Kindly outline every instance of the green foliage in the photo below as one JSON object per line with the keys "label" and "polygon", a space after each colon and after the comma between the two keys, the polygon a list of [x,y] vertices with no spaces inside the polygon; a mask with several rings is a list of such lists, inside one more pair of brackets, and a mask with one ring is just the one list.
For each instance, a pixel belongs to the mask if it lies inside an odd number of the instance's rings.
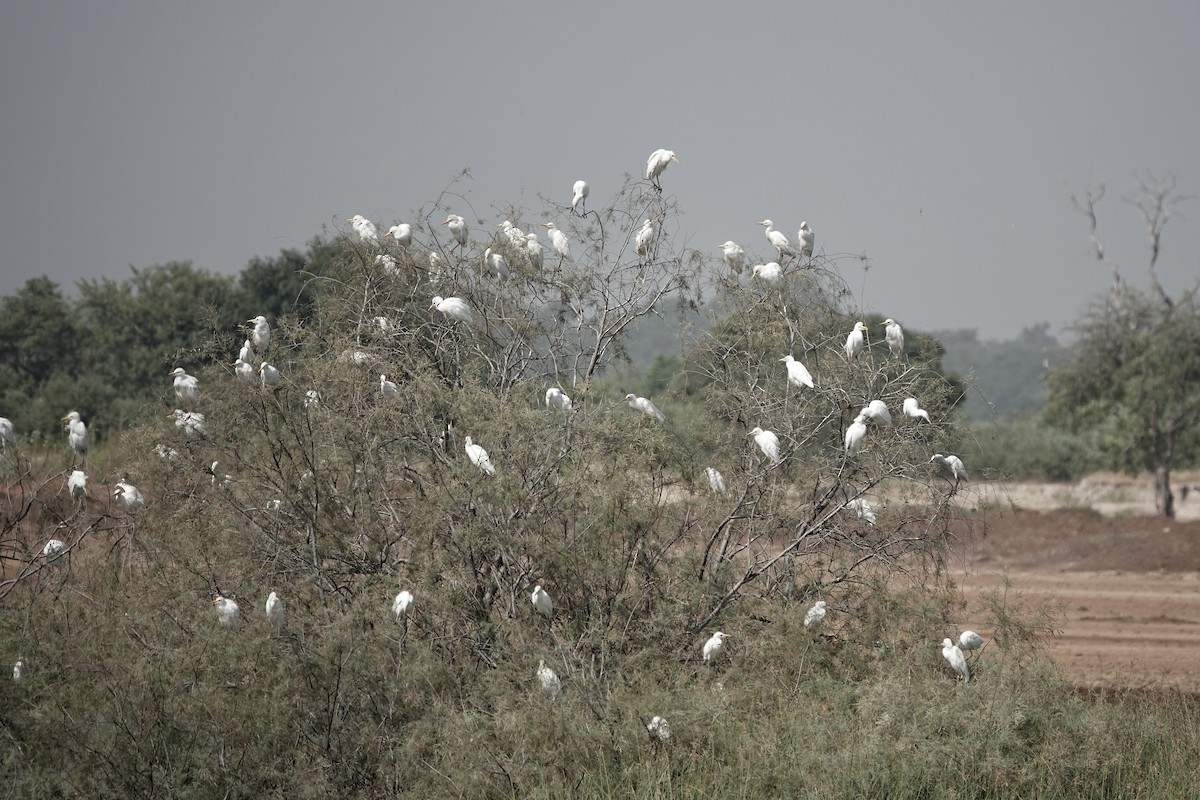
{"label": "green foliage", "polygon": [[1049,323],[1042,323],[1023,329],[1015,339],[1006,341],[981,341],[975,330],[937,331],[933,335],[947,347],[944,362],[947,369],[967,377],[971,385],[962,405],[965,416],[974,421],[990,421],[1030,415],[1041,411],[1046,402],[1045,376],[1048,370],[1066,361],[1069,352],[1049,332]]}
{"label": "green foliage", "polygon": [[969,442],[965,449],[972,463],[986,464],[990,475],[1001,478],[1061,481],[1077,480],[1085,475],[1111,465],[1104,452],[1103,431],[1096,429],[1085,432],[1075,432],[1050,425],[1039,416],[1018,418],[971,424]]}

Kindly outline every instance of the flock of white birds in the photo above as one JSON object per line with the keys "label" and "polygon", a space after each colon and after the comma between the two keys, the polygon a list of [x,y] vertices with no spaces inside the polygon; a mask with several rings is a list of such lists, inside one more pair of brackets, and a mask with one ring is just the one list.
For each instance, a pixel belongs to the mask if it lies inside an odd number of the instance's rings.
{"label": "flock of white birds", "polygon": [[[271,325],[264,315],[247,320],[248,334],[233,364],[236,379],[272,390],[283,380],[279,370],[265,359],[272,339]],[[187,438],[206,435],[204,415],[193,410],[200,397],[199,380],[179,366],[169,373],[179,405],[170,416]],[[858,456],[872,425],[892,425],[891,413],[883,401],[875,398],[866,405],[846,428],[843,445],[846,459]],[[767,218],[758,223],[781,260],[791,256],[812,259],[816,237],[806,220],[801,222],[795,245]],[[943,639],[941,654],[964,683],[971,675],[964,652],[979,651],[985,641],[973,631],[964,631],[956,645],[950,638]],[[523,248],[534,267],[541,269],[543,250],[535,232],[524,233],[507,220],[496,226],[514,247]],[[462,297],[434,295],[430,307],[451,320],[471,325],[475,319],[470,304]],[[76,457],[85,461],[89,442],[88,428],[76,410],[63,417],[69,445]],[[756,426],[748,434],[773,468],[785,461],[777,434]],[[660,193],[662,172],[679,158],[672,150],[657,149],[647,159],[645,177]],[[952,493],[968,475],[958,455],[937,453],[930,459],[953,485]],[[242,617],[237,600],[218,593],[211,599],[221,628],[233,628]],[[790,353],[781,357],[790,386],[813,389],[815,380],[809,369]],[[113,499],[130,515],[146,506],[139,489],[123,480],[114,484]],[[485,475],[494,477],[496,470],[486,450],[467,435],[464,448],[469,461]],[[562,696],[561,679],[542,660],[535,675],[542,693],[551,700]],[[849,361],[857,360],[866,345],[867,326],[859,320],[847,336],[842,350]],[[718,246],[728,267],[739,276],[748,264],[745,250],[731,239]],[[890,318],[881,323],[891,357],[904,358],[904,332],[900,325]],[[443,222],[460,252],[466,250],[470,230],[464,217],[450,213]],[[772,286],[781,283],[785,272],[779,261],[751,265],[752,277]],[[501,280],[510,274],[510,266],[502,254],[489,248],[484,251],[484,273]],[[701,645],[701,659],[706,664],[716,663],[730,634],[718,630]],[[551,623],[555,609],[549,593],[539,583],[529,597],[535,612]],[[630,408],[660,422],[667,418],[650,399],[630,393],[624,397]],[[359,214],[346,221],[362,242],[379,242],[376,224]],[[544,223],[551,246],[560,259],[571,259],[567,235],[552,222]],[[284,628],[284,604],[275,591],[271,591],[264,606],[266,619],[277,630]],[[654,240],[656,226],[647,218],[633,238],[637,255],[647,256]],[[403,589],[393,599],[392,612],[405,626],[414,609],[414,594]],[[827,602],[819,599],[807,610],[803,623],[806,631],[818,632],[827,615]],[[80,502],[87,494],[87,475],[82,469],[71,469],[66,484],[71,497]],[[552,410],[572,410],[573,400],[558,387],[547,388],[544,404]],[[849,499],[844,506],[871,525],[878,519],[865,496]],[[384,234],[405,250],[413,243],[412,225],[399,222]],[[587,181],[574,182],[570,207],[572,213],[583,214],[590,189]],[[914,422],[931,420],[913,396],[903,400],[902,415]],[[666,719],[655,715],[645,727],[652,738],[665,742],[671,736]],[[40,553],[47,562],[57,561],[68,551],[65,542],[50,538]],[[704,470],[713,493],[723,496],[729,491],[723,474],[710,466]],[[16,430],[10,419],[0,417],[0,447],[16,443]],[[385,398],[399,395],[399,385],[380,374],[380,392]],[[437,275],[445,260],[433,251],[429,256],[432,277]],[[317,390],[308,390],[303,401],[306,409],[321,403]],[[397,269],[395,259],[383,253],[375,259],[389,271]],[[178,452],[161,444],[155,450],[162,458],[177,458]],[[23,658],[13,666],[13,680],[22,680]],[[234,478],[225,474],[222,484],[230,487]],[[389,320],[377,317],[377,321],[386,331]],[[217,462],[211,468],[215,485]]]}

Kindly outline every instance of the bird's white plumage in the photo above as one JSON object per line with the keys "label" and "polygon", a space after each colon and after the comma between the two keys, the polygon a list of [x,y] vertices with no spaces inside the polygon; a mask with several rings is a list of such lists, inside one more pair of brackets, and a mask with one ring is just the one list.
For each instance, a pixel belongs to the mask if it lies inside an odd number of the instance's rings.
{"label": "bird's white plumage", "polygon": [[905,416],[912,419],[918,419],[923,418],[928,422],[930,419],[927,411],[920,408],[917,400],[913,397],[907,397],[902,404],[902,411]]}
{"label": "bird's white plumage", "polygon": [[170,418],[173,418],[175,426],[183,431],[187,437],[192,437],[202,436],[206,433],[205,422],[205,416],[198,412],[184,411],[180,409],[174,409]]}
{"label": "bird's white plumage", "polygon": [[902,327],[893,320],[889,318],[884,321],[881,325],[885,326],[885,339],[889,347],[891,355],[898,358],[903,354],[904,348],[904,335]]}
{"label": "bird's white plumage", "polygon": [[665,421],[665,416],[651,400],[629,393],[624,397],[630,407],[635,410],[643,413],[660,421]]}
{"label": "bird's white plumage", "polygon": [[795,359],[790,353],[779,360],[785,363],[789,382],[792,385],[799,387],[804,386],[810,388],[814,388],[814,384],[811,374],[804,364]]}
{"label": "bird's white plumage", "polygon": [[529,261],[534,270],[539,271],[542,269],[544,258],[544,249],[537,236],[536,232],[532,231],[526,234],[525,250],[527,254]]}
{"label": "bird's white plumage", "polygon": [[114,487],[113,496],[118,503],[122,506],[127,513],[133,513],[143,508],[145,504],[144,496],[137,487],[124,481],[119,481]]}
{"label": "bird's white plumage", "polygon": [[702,648],[702,657],[704,662],[710,663],[714,661],[723,649],[724,641],[729,635],[717,630],[703,645]]}
{"label": "bird's white plumage", "polygon": [[860,413],[867,421],[879,425],[890,425],[893,421],[889,410],[885,402],[880,399],[872,399],[867,405],[863,407]]}
{"label": "bird's white plumage", "polygon": [[371,221],[359,214],[355,214],[347,220],[351,227],[362,241],[375,243],[378,239],[376,227]]}
{"label": "bird's white plumage", "polygon": [[197,378],[188,374],[182,367],[176,367],[169,375],[173,380],[173,386],[176,397],[182,402],[193,403],[199,399],[199,382]]}
{"label": "bird's white plumage", "polygon": [[781,258],[784,254],[793,252],[790,242],[785,234],[780,231],[774,229],[772,219],[765,219],[757,223],[765,227],[765,235],[769,243],[776,248]]}
{"label": "bird's white plumage", "polygon": [[66,550],[66,544],[61,540],[54,538],[50,538],[45,544],[42,551],[42,556],[51,562],[56,560],[64,554]]}
{"label": "bird's white plumage", "polygon": [[665,743],[671,736],[671,731],[668,722],[664,717],[655,715],[646,726],[648,732],[651,737]]}
{"label": "bird's white plumage", "polygon": [[444,315],[469,324],[473,319],[472,311],[467,301],[459,297],[449,297],[433,296],[431,307]]}
{"label": "bird's white plumage", "polygon": [[580,213],[579,210],[584,204],[590,192],[589,184],[583,180],[578,180],[574,182],[571,206],[572,213]]}
{"label": "bird's white plumage", "polygon": [[488,453],[482,446],[475,444],[469,435],[465,439],[465,450],[471,463],[488,475],[495,475],[495,470],[490,460]]}
{"label": "bird's white plumage", "polygon": [[570,244],[568,238],[564,232],[558,229],[554,222],[542,223],[548,230],[548,237],[550,240],[552,248],[564,259],[570,259]]}
{"label": "bird's white plumage", "polygon": [[550,596],[541,585],[536,586],[531,595],[531,601],[536,611],[547,619],[551,619],[553,615],[553,603]]}
{"label": "bird's white plumage", "polygon": [[777,285],[782,282],[783,272],[781,265],[776,262],[767,262],[769,263],[754,265],[752,268],[752,277],[757,278],[770,285]]}
{"label": "bird's white plumage", "polygon": [[857,455],[860,449],[867,432],[865,417],[860,413],[848,427],[844,436],[844,444],[846,455],[850,457]]}
{"label": "bird's white plumage", "polygon": [[635,250],[638,255],[644,257],[649,254],[654,242],[655,234],[655,228],[652,220],[647,217],[635,237]]}
{"label": "bird's white plumage", "polygon": [[257,352],[261,354],[265,352],[269,347],[271,340],[271,327],[265,316],[259,315],[247,321],[253,324],[250,341]]}
{"label": "bird's white plumage", "polygon": [[239,352],[238,359],[248,364],[251,364],[257,360],[251,340],[246,337]]}
{"label": "bird's white plumage", "polygon": [[407,223],[400,223],[389,228],[384,237],[390,236],[402,248],[406,248],[411,244],[412,238],[412,226]]}
{"label": "bird's white plumage", "polygon": [[441,223],[447,226],[450,233],[459,246],[465,246],[468,240],[468,236],[469,232],[467,222],[462,216],[451,214]]}
{"label": "bird's white plumage", "polygon": [[547,389],[545,396],[545,403],[548,408],[555,410],[571,410],[573,405],[570,397],[557,387],[551,387]]}
{"label": "bird's white plumage", "polygon": [[66,424],[65,429],[68,434],[68,444],[79,457],[86,456],[89,444],[89,438],[87,426],[82,420],[78,411],[71,411],[62,419]]}
{"label": "bird's white plumage", "polygon": [[305,392],[303,403],[304,408],[307,410],[314,408],[319,407],[320,403],[320,394],[315,390],[310,389]]}
{"label": "bird's white plumage", "polygon": [[781,457],[779,441],[775,433],[769,430],[765,430],[760,427],[756,427],[747,434],[754,438],[755,442],[760,450],[774,466],[781,463]]}
{"label": "bird's white plumage", "polygon": [[672,161],[680,163],[674,151],[660,148],[652,152],[647,161],[646,172],[646,178],[654,183],[655,186],[660,186],[659,178],[663,172]]}
{"label": "bird's white plumage", "polygon": [[742,274],[746,261],[746,255],[744,249],[739,245],[731,240],[728,240],[719,246],[723,253],[723,257],[726,263],[735,273]]}
{"label": "bird's white plumage", "polygon": [[388,379],[385,374],[380,374],[380,388],[381,394],[385,397],[395,397],[399,395],[399,389],[396,383]]}
{"label": "bird's white plumage", "polygon": [[67,480],[67,488],[72,498],[76,500],[81,500],[85,497],[87,489],[87,476],[85,472],[81,470],[75,469],[69,473]]}
{"label": "bird's white plumage", "polygon": [[959,639],[959,646],[962,651],[972,651],[980,649],[984,643],[983,639],[978,633],[968,630],[961,633]]}
{"label": "bird's white plumage", "polygon": [[233,364],[236,377],[240,380],[246,383],[252,383],[255,378],[255,370],[251,363],[238,358]]}
{"label": "bird's white plumage", "polygon": [[536,675],[542,694],[551,699],[558,699],[562,694],[562,689],[561,682],[556,673],[541,660],[537,670]]}
{"label": "bird's white plumage", "polygon": [[810,257],[814,254],[815,240],[815,234],[808,225],[806,221],[802,221],[797,236],[800,247],[800,254],[805,257]]}
{"label": "bird's white plumage", "polygon": [[723,476],[717,469],[708,466],[705,471],[710,487],[714,493],[723,496],[727,494],[727,487]]}
{"label": "bird's white plumage", "polygon": [[278,629],[284,627],[285,617],[285,613],[283,604],[275,591],[271,591],[269,594],[265,604],[265,610],[266,616],[271,625]]}
{"label": "bird's white plumage", "polygon": [[221,627],[226,628],[230,628],[234,626],[240,618],[240,608],[234,599],[218,595],[212,601],[218,617],[218,622]]}
{"label": "bird's white plumage", "polygon": [[961,649],[948,638],[944,638],[942,645],[942,654],[945,659],[964,682],[969,682],[970,672],[964,655]]}
{"label": "bird's white plumage", "polygon": [[277,368],[265,361],[260,364],[259,371],[261,385],[265,388],[277,387],[281,381],[281,376]]}
{"label": "bird's white plumage", "polygon": [[869,502],[864,497],[858,497],[849,501],[846,506],[850,510],[854,511],[859,518],[872,525],[876,523],[877,519],[873,509]]}
{"label": "bird's white plumage", "polygon": [[14,664],[12,671],[12,674],[14,682],[20,682],[22,678],[24,666],[24,662],[22,659],[18,659]]}
{"label": "bird's white plumage", "polygon": [[[484,256],[484,270],[485,274],[499,279],[503,279],[508,277],[510,273],[508,262],[501,253],[495,251],[491,248],[486,248]],[[524,235],[521,240],[524,241]]]}
{"label": "bird's white plumage", "polygon": [[404,618],[410,615],[415,603],[415,599],[413,594],[406,590],[402,590],[394,597],[392,608],[394,615],[399,618]]}
{"label": "bird's white plumage", "polygon": [[857,321],[852,331],[848,335],[844,347],[844,351],[847,357],[852,360],[857,357],[864,347],[866,326],[861,321]]}
{"label": "bird's white plumage", "polygon": [[826,617],[827,611],[827,602],[823,600],[818,600],[808,609],[803,622],[804,626],[807,631],[815,631],[819,629]]}
{"label": "bird's white plumage", "polygon": [[514,247],[520,247],[525,245],[525,233],[522,231],[509,220],[505,219],[496,227],[501,230],[510,245]]}
{"label": "bird's white plumage", "polygon": [[967,472],[964,463],[958,456],[951,454],[943,455],[939,453],[932,456],[929,462],[938,464],[941,469],[952,477],[956,484],[960,481],[968,480]]}
{"label": "bird's white plumage", "polygon": [[14,423],[9,419],[5,417],[0,417],[0,447],[7,445],[11,445],[16,443],[16,433]]}

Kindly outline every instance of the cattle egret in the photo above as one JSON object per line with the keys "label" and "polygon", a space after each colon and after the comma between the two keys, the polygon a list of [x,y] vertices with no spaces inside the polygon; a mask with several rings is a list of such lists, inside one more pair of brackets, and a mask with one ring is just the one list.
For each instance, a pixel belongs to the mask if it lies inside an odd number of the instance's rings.
{"label": "cattle egret", "polygon": [[503,255],[489,248],[485,250],[484,259],[484,273],[499,279],[503,279],[508,277],[510,273],[509,267],[507,261]]}
{"label": "cattle egret", "polygon": [[932,456],[930,460],[931,463],[937,463],[943,471],[947,473],[953,478],[956,488],[960,481],[964,481],[968,480],[967,472],[964,464],[958,456],[950,454],[944,456],[939,453]]}
{"label": "cattle egret", "polygon": [[119,481],[115,486],[113,492],[113,496],[122,506],[127,513],[134,513],[143,508],[145,504],[144,498],[141,492],[134,486],[124,481]]}
{"label": "cattle egret", "polygon": [[665,416],[650,399],[630,393],[624,397],[630,407],[636,411],[639,411],[660,421],[665,421]]}
{"label": "cattle egret", "polygon": [[395,258],[388,254],[377,254],[374,263],[382,268],[385,274],[395,276],[399,274],[399,268]]}
{"label": "cattle egret", "polygon": [[187,437],[203,436],[206,432],[204,415],[198,412],[186,412],[180,409],[175,409],[169,417],[174,419],[175,426],[183,431]]}
{"label": "cattle egret", "polygon": [[785,363],[789,382],[792,385],[798,387],[805,386],[810,388],[814,387],[813,379],[807,368],[789,353],[779,360]]}
{"label": "cattle egret", "polygon": [[655,233],[654,225],[652,220],[647,218],[644,222],[641,228],[637,233],[635,239],[635,250],[638,255],[644,257],[648,255],[653,245]]}
{"label": "cattle egret", "polygon": [[220,626],[227,629],[233,627],[240,618],[240,608],[234,599],[218,595],[211,600],[218,616],[218,621]]}
{"label": "cattle egret", "polygon": [[404,618],[410,615],[414,605],[415,600],[413,594],[406,590],[402,590],[395,596],[392,607],[393,612],[397,618]]}
{"label": "cattle egret", "polygon": [[903,402],[902,409],[905,416],[914,419],[924,418],[928,423],[930,419],[927,411],[920,408],[917,400],[913,397],[908,397]]}
{"label": "cattle egret", "polygon": [[361,215],[356,214],[347,220],[352,228],[362,241],[377,242],[377,233],[375,225],[369,220]]}
{"label": "cattle egret", "polygon": [[525,247],[530,263],[534,270],[541,271],[543,264],[543,247],[539,241],[536,232],[530,232],[526,234],[526,240]]}
{"label": "cattle egret", "polygon": [[984,643],[983,638],[978,633],[968,630],[961,633],[959,639],[959,646],[962,651],[972,651],[980,649]]}
{"label": "cattle egret", "polygon": [[560,255],[560,259],[570,259],[570,248],[569,241],[565,233],[558,229],[553,221],[541,224],[548,229],[548,236],[550,240],[552,248]]}
{"label": "cattle egret", "polygon": [[441,223],[447,226],[450,233],[461,248],[466,246],[468,238],[468,227],[466,221],[462,216],[451,214]]}
{"label": "cattle egret", "polygon": [[256,356],[250,339],[246,338],[239,352],[238,359],[239,359],[249,364],[256,360]]}
{"label": "cattle egret", "polygon": [[269,363],[264,361],[260,364],[259,371],[261,381],[261,385],[265,388],[279,386],[281,379],[279,371]]}
{"label": "cattle egret", "polygon": [[665,718],[655,715],[646,726],[647,731],[651,737],[663,742],[669,741],[671,734],[669,724]]}
{"label": "cattle egret", "polygon": [[84,457],[88,449],[88,429],[77,411],[71,411],[61,420],[67,423],[65,429],[68,433],[68,444],[79,457]]}
{"label": "cattle egret", "polygon": [[866,326],[860,321],[855,323],[854,328],[848,335],[844,347],[844,351],[847,357],[852,360],[856,358],[863,348],[865,341],[865,336]]}
{"label": "cattle egret", "polygon": [[68,490],[72,498],[78,501],[83,499],[86,494],[87,486],[87,476],[85,472],[81,470],[76,469],[71,471],[68,476],[67,483]]}
{"label": "cattle egret", "polygon": [[4,417],[0,417],[0,447],[10,444],[16,444],[16,439],[15,426],[11,420]]}
{"label": "cattle egret", "polygon": [[772,219],[765,219],[756,223],[765,227],[765,235],[770,244],[776,248],[781,258],[786,253],[793,252],[789,241],[785,234],[780,231],[774,229]]}
{"label": "cattle egret", "polygon": [[857,455],[860,449],[864,438],[867,432],[867,428],[864,415],[859,414],[847,429],[844,438],[844,444],[847,457],[853,457]]}
{"label": "cattle egret", "polygon": [[717,630],[702,646],[702,653],[703,661],[707,663],[714,662],[722,649],[724,641],[729,635]]}
{"label": "cattle egret", "polygon": [[497,225],[497,228],[502,230],[502,231],[511,246],[518,247],[525,245],[525,233],[515,226],[511,221],[506,219]]}
{"label": "cattle egret", "polygon": [[661,184],[659,178],[663,172],[672,161],[680,163],[674,151],[663,149],[657,149],[652,152],[647,161],[646,174],[646,178],[651,181],[655,188],[661,191]]}
{"label": "cattle egret", "polygon": [[723,476],[717,469],[708,466],[705,471],[710,487],[713,492],[723,496],[727,494],[727,487]]}
{"label": "cattle egret", "polygon": [[874,399],[869,402],[867,406],[864,406],[860,413],[866,420],[877,424],[888,425],[892,424],[892,418],[889,410],[885,402],[879,399]]}
{"label": "cattle egret", "polygon": [[728,240],[717,247],[722,250],[724,259],[726,263],[735,273],[742,274],[745,265],[746,257],[744,250],[741,246],[731,240]]}
{"label": "cattle egret", "polygon": [[265,352],[269,347],[271,339],[271,328],[265,316],[259,315],[247,321],[254,324],[251,333],[250,340],[257,352],[261,354]]}
{"label": "cattle egret", "polygon": [[22,678],[22,674],[24,663],[22,659],[18,659],[14,664],[12,671],[13,680],[16,682],[20,682]]}
{"label": "cattle egret", "polygon": [[58,539],[52,538],[44,546],[42,552],[42,556],[50,562],[57,560],[66,550],[66,546],[64,542]]}
{"label": "cattle egret", "polygon": [[390,227],[384,237],[390,236],[402,248],[406,248],[411,244],[412,238],[412,226],[407,223],[400,223]]}
{"label": "cattle egret", "polygon": [[558,699],[562,694],[561,681],[554,671],[545,664],[544,660],[540,660],[536,675],[542,694],[551,699]]}
{"label": "cattle egret", "polygon": [[282,629],[284,625],[285,619],[284,607],[282,602],[275,591],[271,591],[266,601],[265,610],[267,618],[271,625],[278,629]]}
{"label": "cattle egret", "polygon": [[765,430],[760,427],[754,427],[747,435],[753,437],[758,447],[773,465],[777,465],[781,463],[781,457],[778,437],[771,430]]}
{"label": "cattle egret", "polygon": [[862,519],[873,526],[877,520],[876,516],[870,504],[865,498],[858,497],[849,501],[846,505],[847,508],[855,512],[860,520]]}
{"label": "cattle egret", "polygon": [[783,275],[782,268],[777,262],[769,262],[765,264],[754,265],[752,268],[752,277],[758,278],[764,282],[771,285],[778,285],[782,280]]}
{"label": "cattle egret", "polygon": [[399,392],[397,384],[387,379],[386,375],[382,374],[380,376],[380,384],[381,394],[385,397],[393,397],[398,396]]}
{"label": "cattle egret", "polygon": [[584,204],[590,192],[590,188],[587,182],[583,180],[576,180],[573,186],[573,194],[570,208],[573,213],[583,213],[580,210]]}
{"label": "cattle egret", "polygon": [[255,371],[251,363],[244,361],[239,358],[233,363],[236,377],[243,382],[250,383],[254,381]]}
{"label": "cattle egret", "polygon": [[531,601],[536,611],[547,619],[551,619],[553,615],[553,603],[550,596],[541,585],[537,585],[531,595]]}
{"label": "cattle egret", "polygon": [[571,410],[573,405],[570,397],[556,387],[551,387],[547,389],[545,396],[545,402],[547,407],[553,410]]}
{"label": "cattle egret", "polygon": [[803,622],[806,631],[810,631],[814,632],[820,628],[826,616],[827,610],[827,603],[823,600],[818,600],[808,609]]}
{"label": "cattle egret", "polygon": [[467,436],[465,439],[465,449],[470,461],[484,473],[488,475],[495,475],[495,470],[490,460],[488,453],[482,446],[474,444],[471,437]]}
{"label": "cattle egret", "polygon": [[464,299],[457,297],[442,298],[441,296],[433,296],[430,308],[436,310],[449,317],[471,324],[473,317],[469,304]]}
{"label": "cattle egret", "polygon": [[800,246],[800,252],[802,256],[811,258],[814,252],[815,238],[815,234],[809,227],[806,221],[802,221],[797,235]]}
{"label": "cattle egret", "polygon": [[188,374],[183,368],[177,366],[169,375],[173,379],[173,386],[177,399],[184,402],[193,403],[198,400],[199,394],[199,383],[197,378]]}
{"label": "cattle egret", "polygon": [[898,358],[903,354],[904,346],[904,335],[903,330],[900,325],[890,318],[879,324],[885,326],[885,338],[892,356]]}
{"label": "cattle egret", "polygon": [[964,683],[969,681],[970,675],[968,666],[962,650],[957,646],[948,638],[944,638],[942,645],[942,655],[963,681]]}

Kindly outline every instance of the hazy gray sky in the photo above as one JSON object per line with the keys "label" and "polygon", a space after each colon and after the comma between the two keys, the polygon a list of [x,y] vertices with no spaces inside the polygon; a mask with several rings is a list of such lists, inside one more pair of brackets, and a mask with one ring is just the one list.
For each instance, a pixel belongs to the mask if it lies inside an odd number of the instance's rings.
{"label": "hazy gray sky", "polygon": [[[474,177],[461,187],[477,213],[497,222],[508,203],[540,210],[539,193],[567,203],[574,179],[587,178],[594,198],[606,198],[660,146],[680,154],[663,179],[686,213],[681,232],[690,246],[711,251],[728,237],[765,256],[770,252],[757,220],[770,216],[790,237],[805,218],[826,253],[867,254],[873,266],[866,276],[852,259],[841,263],[863,309],[891,316],[913,328],[976,327],[985,338],[1008,337],[1041,320],[1059,330],[1109,278],[1089,255],[1086,222],[1071,210],[1063,192],[1104,181],[1110,192],[1101,210],[1102,235],[1131,278],[1143,282],[1145,229],[1121,196],[1144,172],[1175,175],[1183,192],[1200,192],[1200,5],[1195,2],[821,3],[562,3],[60,2],[9,3],[0,14],[0,293],[9,294],[31,277],[46,273],[71,293],[78,277],[127,277],[129,268],[185,258],[206,269],[234,273],[252,257],[302,245],[323,227],[357,212],[390,225],[433,197],[465,166]],[[1168,225],[1160,273],[1175,291],[1198,276],[1200,205],[1193,203]]]}

